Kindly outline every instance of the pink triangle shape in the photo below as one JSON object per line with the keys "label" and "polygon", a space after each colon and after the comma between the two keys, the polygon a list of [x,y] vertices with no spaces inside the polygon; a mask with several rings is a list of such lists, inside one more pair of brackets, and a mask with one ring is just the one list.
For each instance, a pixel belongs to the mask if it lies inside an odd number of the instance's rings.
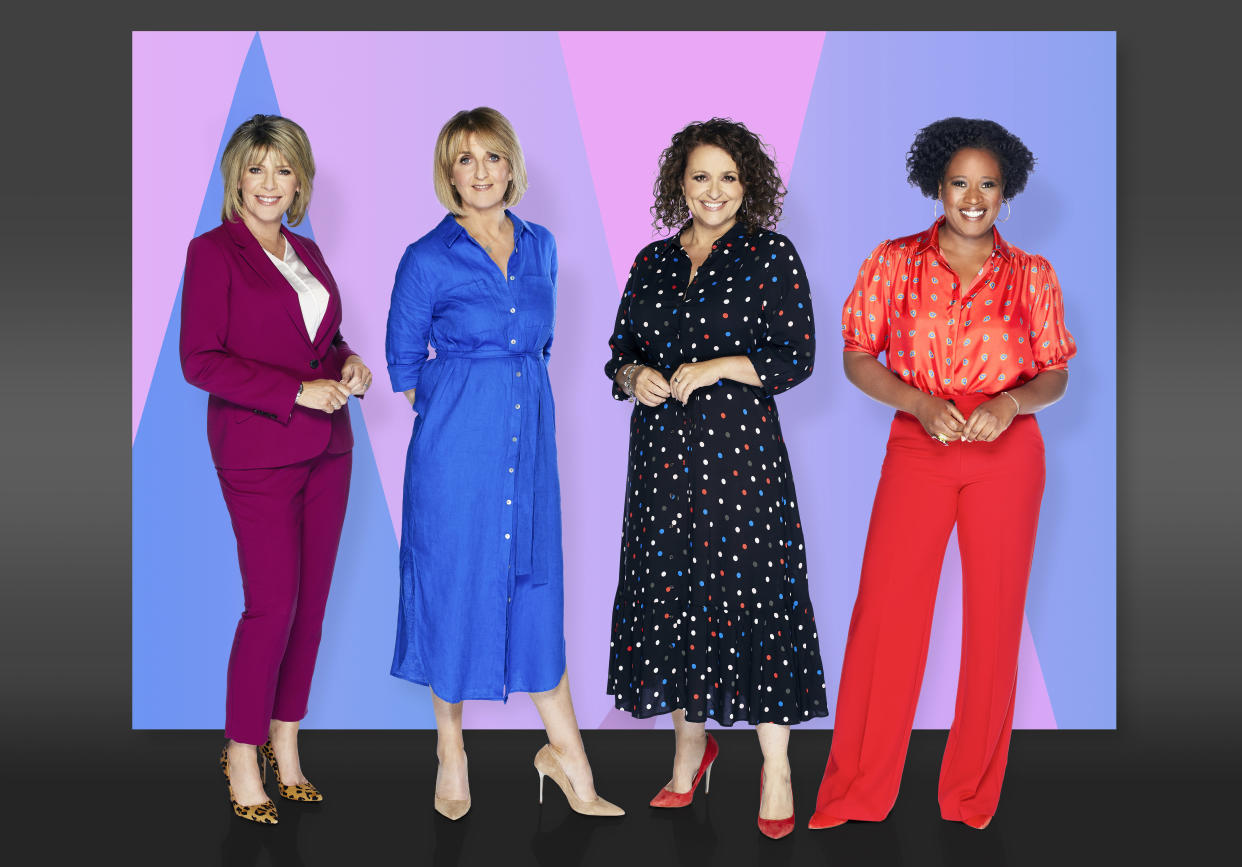
{"label": "pink triangle shape", "polygon": [[[618,292],[624,285],[635,253],[653,238],[649,210],[658,157],[674,133],[689,123],[723,115],[744,123],[773,148],[782,176],[788,182],[824,38],[823,32],[612,32],[561,32],[560,38],[606,233]],[[763,57],[762,74],[734,71],[747,58]],[[718,58],[714,63],[694,58]]]}
{"label": "pink triangle shape", "polygon": [[[960,560],[955,530],[948,543],[937,598],[926,668],[914,726],[921,729],[948,729],[954,716],[962,637],[962,584]],[[1057,723],[1028,621],[1024,614],[1020,643],[1013,728],[1022,729],[1056,729]]]}
{"label": "pink triangle shape", "polygon": [[[254,36],[253,31],[188,33],[134,32],[132,42],[132,442],[135,438],[184,267],[186,246],[194,234],[219,145],[241,69]],[[170,155],[178,171],[171,182],[168,173]]]}

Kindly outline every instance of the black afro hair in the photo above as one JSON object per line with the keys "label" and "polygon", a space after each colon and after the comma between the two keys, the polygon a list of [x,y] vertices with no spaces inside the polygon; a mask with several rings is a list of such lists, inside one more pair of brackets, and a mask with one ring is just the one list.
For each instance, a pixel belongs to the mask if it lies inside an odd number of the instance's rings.
{"label": "black afro hair", "polygon": [[1002,171],[1004,199],[1011,199],[1023,190],[1035,163],[1035,157],[1022,141],[993,120],[952,117],[933,122],[919,131],[907,155],[908,182],[930,198],[937,197],[939,186],[950,161],[959,150],[969,147],[989,151],[997,158]]}

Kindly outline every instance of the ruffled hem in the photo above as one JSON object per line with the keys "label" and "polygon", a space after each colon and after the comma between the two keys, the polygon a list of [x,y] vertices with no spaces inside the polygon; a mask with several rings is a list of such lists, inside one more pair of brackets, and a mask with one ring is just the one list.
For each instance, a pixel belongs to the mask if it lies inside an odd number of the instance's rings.
{"label": "ruffled hem", "polygon": [[[741,723],[753,726],[762,723],[773,723],[791,726],[817,718],[830,716],[826,705],[812,709],[800,709],[797,719],[786,713],[756,713],[752,711],[741,717],[735,713],[725,714],[720,713],[720,708],[717,702],[694,703],[690,706],[684,706],[679,702],[648,710],[624,698],[610,688],[607,693],[613,696],[616,709],[624,711],[639,719],[647,719],[682,709],[686,710],[686,721],[696,723],[703,723],[710,720],[723,727],[731,727],[735,724]],[[699,704],[703,707],[696,707],[692,705]]]}

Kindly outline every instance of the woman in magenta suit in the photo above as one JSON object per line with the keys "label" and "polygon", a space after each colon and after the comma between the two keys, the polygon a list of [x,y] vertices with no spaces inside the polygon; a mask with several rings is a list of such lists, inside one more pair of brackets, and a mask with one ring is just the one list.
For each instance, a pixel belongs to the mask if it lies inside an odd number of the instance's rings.
{"label": "woman in magenta suit", "polygon": [[255,115],[233,132],[220,162],[225,189],[221,224],[189,244],[183,289],[180,352],[185,380],[209,393],[207,420],[209,446],[237,540],[245,606],[235,634],[228,670],[225,735],[230,739],[221,757],[235,814],[252,822],[276,823],[276,809],[262,787],[256,746],[275,771],[280,794],[289,800],[316,801],[322,797],[302,774],[297,747],[298,724],[305,714],[327,597],[347,502],[353,441],[346,403],[350,394],[362,396],[371,384],[371,373],[340,335],[341,305],[337,287],[317,245],[281,224],[298,225],[307,212],[315,167],[306,133],[291,120],[271,115]]}

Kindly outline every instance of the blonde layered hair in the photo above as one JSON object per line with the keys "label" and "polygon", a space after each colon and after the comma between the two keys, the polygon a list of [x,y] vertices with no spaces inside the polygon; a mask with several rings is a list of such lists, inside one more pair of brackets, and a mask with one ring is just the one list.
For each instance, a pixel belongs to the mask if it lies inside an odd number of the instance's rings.
{"label": "blonde layered hair", "polygon": [[311,197],[315,167],[309,140],[304,130],[296,123],[282,116],[257,114],[238,126],[225,146],[220,167],[224,182],[224,197],[222,207],[222,221],[239,220],[243,205],[240,189],[243,174],[247,167],[260,161],[268,151],[275,150],[293,171],[298,183],[293,202],[285,212],[289,226],[297,226],[305,216]]}
{"label": "blonde layered hair", "polygon": [[468,111],[459,111],[443,126],[436,140],[433,167],[433,180],[436,197],[455,216],[463,216],[462,200],[451,182],[453,163],[465,149],[469,137],[474,134],[485,149],[508,160],[512,176],[504,196],[506,206],[515,206],[527,191],[527,173],[522,149],[512,125],[500,112],[488,107],[479,107]]}

